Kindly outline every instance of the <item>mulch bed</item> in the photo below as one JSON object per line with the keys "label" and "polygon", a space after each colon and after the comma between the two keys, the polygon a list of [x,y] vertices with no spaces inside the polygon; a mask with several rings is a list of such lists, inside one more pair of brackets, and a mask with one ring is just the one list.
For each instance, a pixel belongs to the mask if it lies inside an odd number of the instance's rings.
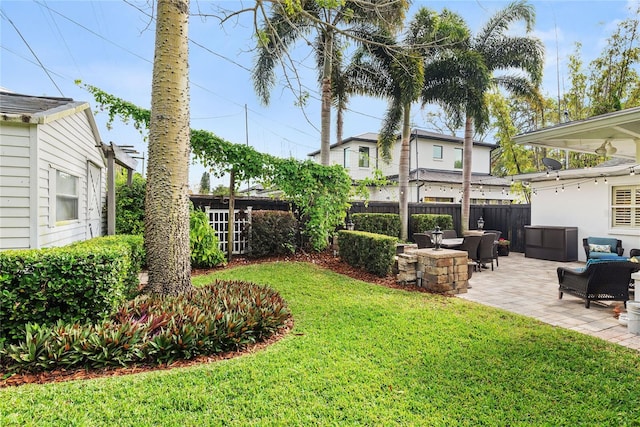
{"label": "mulch bed", "polygon": [[[293,326],[293,319],[288,324],[278,332],[265,341],[249,346],[241,350],[209,356],[202,356],[189,360],[182,360],[166,365],[146,365],[127,367],[116,367],[91,370],[87,369],[65,370],[57,370],[48,372],[15,374],[5,377],[0,371],[0,388],[28,384],[40,384],[73,380],[126,375],[144,372],[192,366],[204,363],[209,363],[232,358],[256,352],[278,341],[290,332]],[[268,262],[284,262],[291,261],[308,262],[350,277],[367,282],[393,288],[424,292],[429,292],[424,289],[411,285],[403,285],[396,283],[394,276],[380,277],[349,265],[328,251],[321,253],[298,253],[294,255],[253,259],[240,256],[233,258],[226,266],[208,270],[196,269],[192,270],[192,276],[206,274],[222,269],[226,269],[244,265]]]}

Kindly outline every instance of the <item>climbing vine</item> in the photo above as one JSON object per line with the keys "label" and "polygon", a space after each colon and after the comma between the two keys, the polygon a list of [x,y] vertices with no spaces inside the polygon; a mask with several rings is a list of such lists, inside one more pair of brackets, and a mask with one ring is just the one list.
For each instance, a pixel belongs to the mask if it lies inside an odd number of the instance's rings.
{"label": "climbing vine", "polygon": [[[252,179],[262,182],[266,186],[280,189],[299,209],[299,213],[306,223],[303,232],[313,250],[320,251],[327,247],[329,234],[337,227],[343,223],[349,204],[349,196],[351,189],[351,179],[341,165],[326,166],[310,161],[300,161],[292,158],[284,159],[261,153],[246,145],[231,143],[209,131],[192,129],[190,135],[191,148],[195,159],[204,165],[215,176],[220,177],[227,173],[234,173],[236,182]],[[106,111],[109,118],[107,126],[111,126],[117,116],[125,123],[132,122],[136,129],[143,133],[148,127],[151,112],[105,92],[94,86],[83,84],[78,80],[76,83],[91,93],[102,111]]]}

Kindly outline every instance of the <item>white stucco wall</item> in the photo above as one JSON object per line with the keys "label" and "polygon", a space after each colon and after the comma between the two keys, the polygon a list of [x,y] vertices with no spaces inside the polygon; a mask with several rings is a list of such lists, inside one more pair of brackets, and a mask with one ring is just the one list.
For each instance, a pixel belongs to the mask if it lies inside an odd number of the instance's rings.
{"label": "white stucco wall", "polygon": [[[582,245],[582,239],[590,236],[599,237],[609,237],[622,240],[626,256],[631,248],[640,248],[640,228],[632,229],[616,228],[612,227],[610,203],[612,187],[619,185],[640,185],[640,177],[636,176],[625,175],[614,177],[607,177],[607,184],[602,177],[597,178],[599,184],[595,185],[595,178],[537,182],[532,183],[532,187],[536,192],[532,199],[531,206],[531,225],[572,226],[578,227],[578,254],[580,260],[585,261],[586,257]],[[561,191],[564,184],[565,190]]]}

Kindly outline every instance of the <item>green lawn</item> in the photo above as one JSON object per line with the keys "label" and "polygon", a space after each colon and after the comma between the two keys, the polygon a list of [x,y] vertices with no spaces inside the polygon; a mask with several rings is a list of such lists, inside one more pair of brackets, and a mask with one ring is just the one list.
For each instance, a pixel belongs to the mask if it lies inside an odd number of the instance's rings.
{"label": "green lawn", "polygon": [[552,327],[527,318],[455,298],[394,290],[361,282],[307,264],[279,262],[224,270],[213,276],[193,278],[196,284],[205,284],[214,277],[248,280],[272,286],[286,298],[295,318],[295,328],[286,338],[262,351],[231,360],[193,367],[111,378],[43,385],[30,385],[0,390],[0,425],[177,426],[248,425],[459,425],[640,426],[640,353],[595,338]]}

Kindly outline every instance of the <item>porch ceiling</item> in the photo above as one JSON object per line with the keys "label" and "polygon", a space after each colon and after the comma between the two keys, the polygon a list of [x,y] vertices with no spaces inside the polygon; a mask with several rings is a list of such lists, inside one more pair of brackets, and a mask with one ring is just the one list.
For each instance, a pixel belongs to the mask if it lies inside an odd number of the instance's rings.
{"label": "porch ceiling", "polygon": [[514,142],[518,144],[539,146],[558,149],[566,149],[579,152],[593,153],[608,140],[617,151],[609,156],[635,160],[640,164],[640,107],[636,107],[581,120],[562,124],[521,134],[514,137]]}

